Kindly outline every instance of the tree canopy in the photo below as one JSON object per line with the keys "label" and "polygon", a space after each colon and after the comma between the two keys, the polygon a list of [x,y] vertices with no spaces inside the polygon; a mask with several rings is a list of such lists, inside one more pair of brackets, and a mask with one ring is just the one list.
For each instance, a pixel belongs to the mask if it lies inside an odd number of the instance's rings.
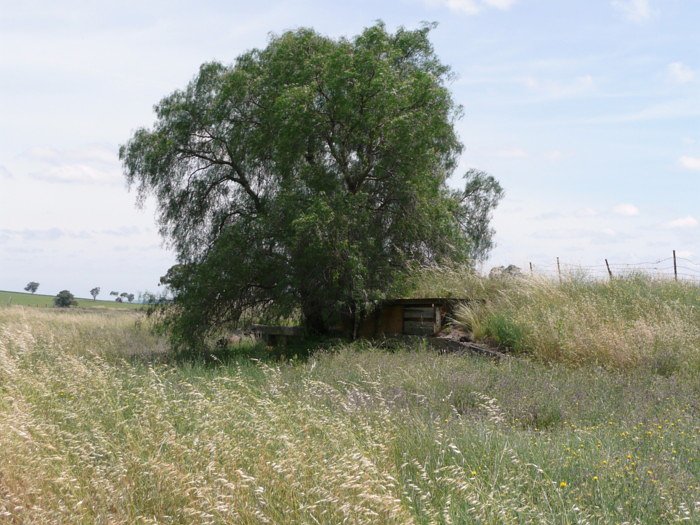
{"label": "tree canopy", "polygon": [[77,305],[78,303],[71,292],[67,290],[61,290],[54,298],[54,303],[56,307],[66,308]]}
{"label": "tree canopy", "polygon": [[308,328],[323,332],[343,318],[356,322],[374,302],[387,296],[411,265],[448,262],[466,263],[483,257],[493,244],[489,218],[503,191],[490,175],[473,170],[466,173],[464,190],[453,190],[445,183],[455,169],[462,148],[453,125],[462,113],[447,87],[451,72],[436,56],[429,40],[430,26],[391,33],[380,22],[351,39],[331,39],[306,28],[272,37],[267,47],[242,54],[232,66],[215,62],[203,64],[195,78],[185,87],[164,98],[155,108],[156,122],[151,129],[138,129],[119,151],[127,181],[137,189],[139,201],[152,194],[157,200],[161,233],[176,251],[179,263],[161,280],[175,293],[175,333],[194,340],[213,326],[237,320],[246,312],[255,311],[277,316],[300,312]]}

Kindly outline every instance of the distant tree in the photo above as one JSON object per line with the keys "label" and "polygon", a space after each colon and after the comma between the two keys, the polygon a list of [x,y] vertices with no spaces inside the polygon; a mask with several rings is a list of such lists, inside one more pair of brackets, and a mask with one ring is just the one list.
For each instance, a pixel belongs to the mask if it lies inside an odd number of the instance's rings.
{"label": "distant tree", "polygon": [[132,303],[135,297],[136,296],[132,293],[130,293],[127,295],[127,299],[129,303]]}
{"label": "distant tree", "polygon": [[63,290],[58,293],[54,299],[54,303],[56,307],[68,307],[73,306],[78,304],[74,297],[72,293],[67,290]]}
{"label": "distant tree", "polygon": [[90,290],[90,293],[93,298],[93,300],[96,300],[96,298],[99,294],[101,289],[100,288],[99,286]]}
{"label": "distant tree", "polygon": [[117,291],[110,291],[109,295],[112,296],[118,296],[119,294],[119,292]]}
{"label": "distant tree", "polygon": [[137,302],[148,305],[154,305],[163,304],[169,302],[166,294],[157,294],[153,292],[145,291],[139,294]]}
{"label": "distant tree", "polygon": [[115,300],[116,302],[121,303],[123,302],[123,299],[121,297],[117,297]]}
{"label": "distant tree", "polygon": [[36,292],[40,284],[40,283],[32,281],[31,280],[24,288],[24,290],[32,293],[33,294]]}

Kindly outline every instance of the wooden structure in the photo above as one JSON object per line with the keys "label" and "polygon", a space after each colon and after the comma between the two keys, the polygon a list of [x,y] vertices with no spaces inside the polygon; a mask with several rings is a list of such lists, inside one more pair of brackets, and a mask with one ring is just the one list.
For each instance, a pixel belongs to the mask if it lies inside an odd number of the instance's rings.
{"label": "wooden structure", "polygon": [[[466,299],[436,298],[411,298],[387,300],[380,303],[360,323],[357,336],[361,338],[389,337],[406,335],[421,336],[433,336],[438,334],[444,326],[446,317],[450,314],[457,303],[466,302]],[[253,325],[251,329],[256,338],[260,339],[270,346],[286,346],[290,340],[304,337],[303,327],[259,325]],[[335,327],[336,334],[348,336],[352,334],[353,329],[349,319]]]}
{"label": "wooden structure", "polygon": [[262,339],[268,346],[285,346],[290,339],[302,337],[304,333],[302,327],[291,326],[252,325],[251,330],[257,339]]}
{"label": "wooden structure", "polygon": [[452,312],[454,305],[463,300],[443,298],[411,298],[409,299],[397,299],[384,301],[378,305],[374,312],[365,318],[360,325],[358,333],[359,337],[370,337],[408,335],[433,336],[440,332],[445,321],[445,317]]}

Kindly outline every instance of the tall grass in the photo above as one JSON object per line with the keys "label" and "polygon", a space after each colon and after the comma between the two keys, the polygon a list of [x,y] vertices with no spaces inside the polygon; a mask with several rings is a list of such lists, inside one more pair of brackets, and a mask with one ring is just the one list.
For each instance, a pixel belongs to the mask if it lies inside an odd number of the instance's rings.
{"label": "tall grass", "polygon": [[443,356],[419,347],[384,353],[367,343],[331,347],[302,362],[268,362],[237,359],[216,363],[172,361],[136,314],[115,312],[110,315],[0,308],[0,523],[493,523],[668,523],[700,520],[700,384],[691,373],[664,377],[639,370],[625,373],[584,366],[575,369],[523,360],[495,363],[484,359]]}
{"label": "tall grass", "polygon": [[663,374],[671,374],[681,369],[700,373],[700,288],[697,284],[656,279],[640,274],[610,281],[591,280],[584,275],[567,276],[561,283],[556,280],[534,276],[492,279],[479,277],[465,270],[443,269],[426,269],[420,274],[417,292],[429,295],[440,294],[472,299],[456,311],[457,324],[472,332],[475,339],[488,341],[504,349],[527,354],[547,362],[585,363],[618,368],[646,367]]}

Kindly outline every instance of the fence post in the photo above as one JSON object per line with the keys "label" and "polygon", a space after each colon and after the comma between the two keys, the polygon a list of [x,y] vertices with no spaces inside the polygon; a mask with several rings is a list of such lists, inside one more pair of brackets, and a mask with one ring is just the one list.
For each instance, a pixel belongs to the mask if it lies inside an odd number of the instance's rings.
{"label": "fence post", "polygon": [[609,263],[606,257],[605,261],[606,265],[610,280],[612,281],[613,277],[613,275],[610,268]]}
{"label": "fence post", "polygon": [[678,280],[677,267],[676,251],[674,248],[673,253],[673,258],[674,276],[674,280],[677,281]]}
{"label": "fence post", "polygon": [[533,265],[532,262],[529,262],[529,266],[531,275],[535,274],[534,273],[533,269]]}
{"label": "fence post", "polygon": [[558,255],[557,257],[557,266],[559,282],[561,283],[562,281],[560,265],[560,261]]}

